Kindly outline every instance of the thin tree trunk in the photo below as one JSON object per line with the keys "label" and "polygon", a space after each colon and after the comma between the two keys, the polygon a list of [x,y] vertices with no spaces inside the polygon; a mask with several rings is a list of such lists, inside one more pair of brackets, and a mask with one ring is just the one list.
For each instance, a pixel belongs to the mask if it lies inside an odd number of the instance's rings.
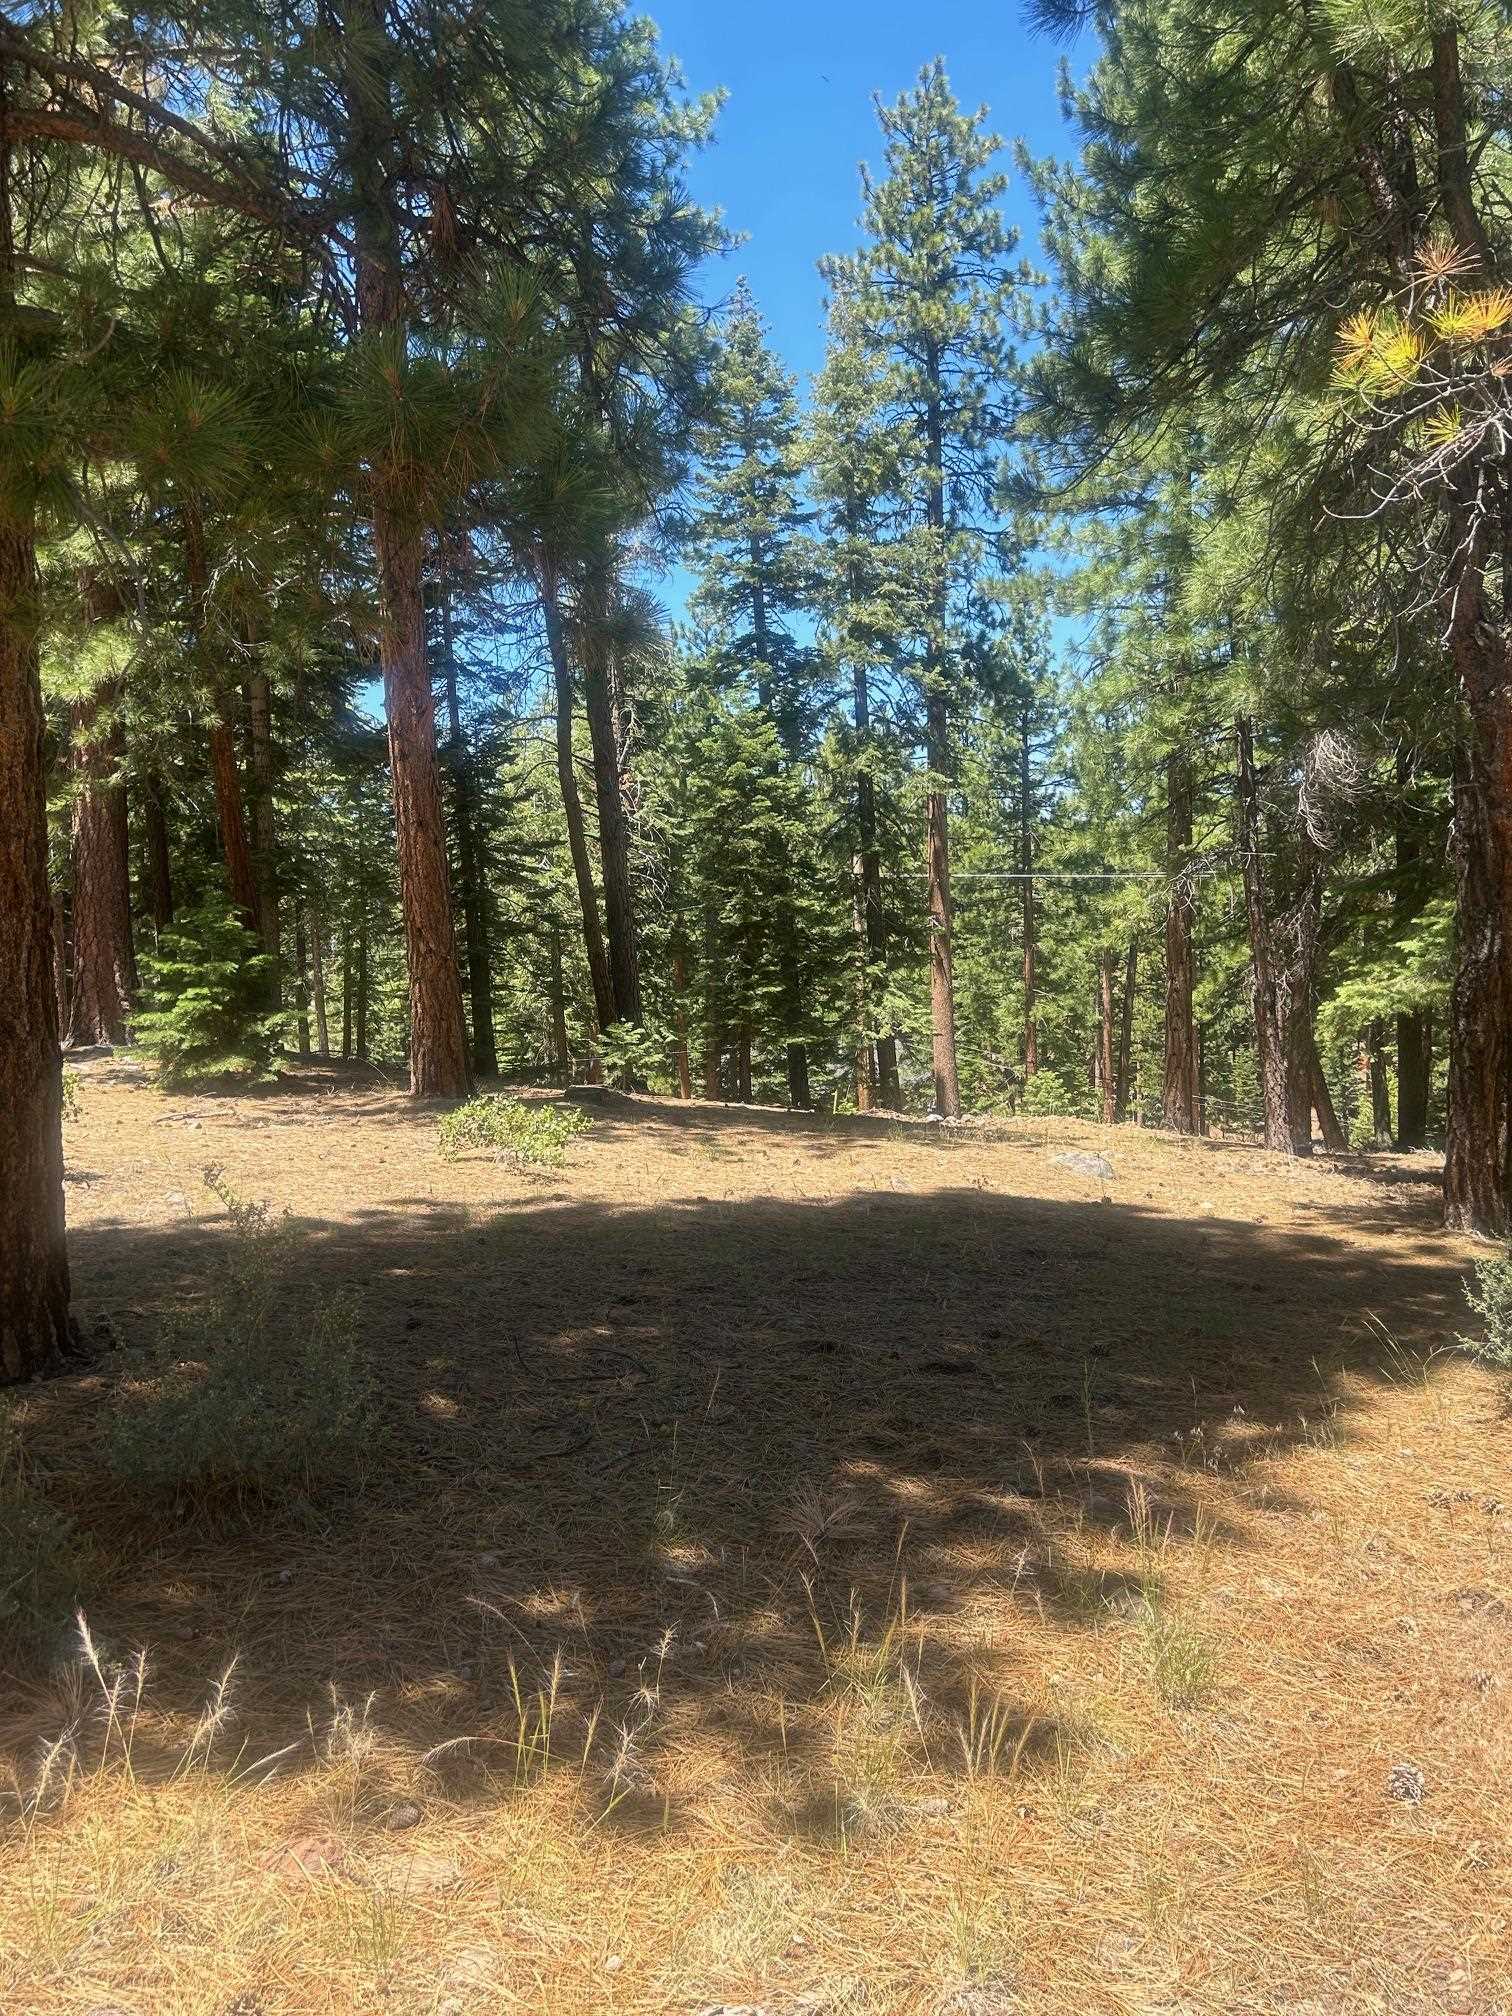
{"label": "thin tree trunk", "polygon": [[[0,1383],[22,1380],[64,1360],[74,1343],[64,1217],[61,1068],[52,963],[53,911],[48,875],[44,718],[36,652],[29,614],[35,594],[34,524],[24,480],[7,487],[10,503],[0,502],[0,920],[0,1278]],[[10,153],[4,137],[6,77],[0,73],[0,310],[14,306]]]}
{"label": "thin tree trunk", "polygon": [[610,979],[617,1019],[638,1025],[642,1018],[634,896],[630,868],[630,834],[625,812],[624,786],[610,629],[612,618],[611,561],[601,553],[585,568],[580,601],[581,663],[586,714],[589,728],[598,816]]}
{"label": "thin tree trunk", "polygon": [[868,954],[862,857],[857,855],[853,863],[854,876],[852,913],[854,962],[854,1051],[853,1062],[855,1094],[858,1111],[871,1111],[876,1102],[876,1054],[869,1027],[868,1006]]}
{"label": "thin tree trunk", "polygon": [[1347,1152],[1348,1139],[1337,1113],[1322,1065],[1315,1041],[1310,1038],[1308,1047],[1309,1109],[1316,1112],[1325,1148],[1330,1154]]}
{"label": "thin tree trunk", "polygon": [[341,961],[341,1055],[343,1062],[350,1062],[352,1055],[353,1021],[353,952],[349,919],[343,908],[340,921]]}
{"label": "thin tree trunk", "polygon": [[357,954],[355,1054],[357,1061],[367,1063],[369,1054],[369,925],[365,893],[362,893],[358,917]]}
{"label": "thin tree trunk", "polygon": [[1036,913],[1033,876],[1033,816],[1030,738],[1031,710],[1027,698],[1021,709],[1019,754],[1020,788],[1019,799],[1021,899],[1023,953],[1022,972],[1024,1015],[1024,1075],[1026,1083],[1036,1075],[1038,1068],[1036,944]]}
{"label": "thin tree trunk", "polygon": [[199,664],[210,693],[211,709],[208,738],[218,828],[231,899],[247,929],[257,931],[260,912],[256,873],[248,836],[242,784],[237,758],[232,700],[223,675],[212,663],[208,631],[209,569],[199,505],[191,499],[182,504],[181,517],[187,579]]}
{"label": "thin tree trunk", "polygon": [[737,1073],[738,1077],[738,1098],[741,1103],[748,1104],[753,1102],[752,1035],[748,1025],[742,1025],[738,1034]]}
{"label": "thin tree trunk", "polygon": [[1113,1125],[1117,1117],[1117,1069],[1115,1059],[1114,1008],[1114,974],[1117,956],[1110,950],[1102,950],[1098,959],[1099,1044],[1097,1058],[1097,1079],[1101,1089],[1101,1117],[1104,1125]]}
{"label": "thin tree trunk", "polygon": [[1389,1084],[1385,1055],[1385,1025],[1377,1021],[1371,1024],[1366,1036],[1372,1115],[1372,1132],[1374,1144],[1382,1148],[1391,1146],[1393,1135]]}
{"label": "thin tree trunk", "polygon": [[[1426,1143],[1431,1079],[1427,1014],[1421,1010],[1397,1016],[1395,1027],[1397,1059],[1397,1145],[1405,1150],[1421,1147]],[[1399,940],[1403,936],[1421,907],[1417,880],[1422,849],[1409,796],[1416,776],[1412,751],[1405,746],[1398,750],[1396,773],[1395,848],[1396,888],[1393,906],[1394,929]]]}
{"label": "thin tree trunk", "polygon": [[717,928],[714,910],[711,903],[705,912],[703,962],[704,984],[704,1054],[703,1059],[704,1097],[711,1101],[719,1101],[722,1095],[721,1078],[722,1033],[716,969]]}
{"label": "thin tree trunk", "polygon": [[60,890],[54,893],[52,904],[53,933],[52,944],[54,987],[57,1012],[57,1024],[60,1029],[66,1028],[69,1020],[69,995],[70,973],[69,930],[64,893]]}
{"label": "thin tree trunk", "polygon": [[1261,862],[1258,787],[1254,763],[1252,722],[1241,716],[1236,727],[1238,756],[1237,785],[1240,849],[1252,964],[1255,1031],[1261,1081],[1266,1146],[1287,1154],[1311,1154],[1311,1000],[1312,958],[1316,940],[1317,868],[1310,860],[1301,891],[1287,918],[1291,957],[1283,963],[1276,954],[1272,924],[1266,909],[1265,881]]}
{"label": "thin tree trunk", "polygon": [[169,839],[160,778],[155,771],[148,771],[143,780],[141,799],[145,847],[145,874],[148,911],[155,929],[160,932],[173,922],[174,904]]}
{"label": "thin tree trunk", "polygon": [[540,554],[537,561],[537,576],[554,684],[557,770],[582,923],[584,943],[598,1026],[602,1032],[618,1018],[577,782],[573,744],[573,688],[560,605],[560,580],[555,564]]}
{"label": "thin tree trunk", "polygon": [[272,735],[271,683],[265,671],[253,671],[248,682],[248,709],[253,795],[253,834],[255,842],[259,937],[264,951],[273,963],[269,979],[269,1000],[275,1010],[281,1005],[280,948],[280,925],[276,851],[277,827],[274,797],[275,769]]}
{"label": "thin tree trunk", "polygon": [[309,909],[309,934],[313,982],[313,998],[316,1026],[318,1055],[324,1059],[330,1058],[330,1047],[324,974],[323,941],[323,926],[319,911],[312,902]]}
{"label": "thin tree trunk", "polygon": [[572,1063],[566,1013],[562,936],[561,927],[553,920],[550,930],[550,999],[555,1071],[559,1082],[564,1086],[571,1085]]}
{"label": "thin tree trunk", "polygon": [[945,1119],[959,1119],[961,1111],[956,1045],[947,784],[950,761],[949,706],[941,657],[947,617],[946,547],[940,357],[932,343],[925,362],[932,393],[926,412],[928,463],[927,523],[938,539],[937,578],[925,656],[926,762],[929,774],[926,814],[926,865],[930,952],[934,1108]]}
{"label": "thin tree trunk", "polygon": [[674,1034],[674,1053],[679,1097],[687,1101],[693,1097],[688,1038],[686,957],[680,938],[673,948]]}
{"label": "thin tree trunk", "polygon": [[[409,471],[378,466],[371,478],[372,523],[380,617],[380,654],[388,727],[400,894],[409,980],[411,1093],[423,1097],[459,1096],[470,1088],[466,1030],[451,908],[450,881],[435,734],[434,701],[426,649],[423,590],[424,536],[410,496]],[[350,0],[346,10],[347,42],[362,57],[349,64],[344,85],[356,182],[354,279],[359,328],[367,336],[406,337],[409,317],[403,286],[403,246],[395,208],[401,141],[395,126],[390,75],[399,58],[377,0]]]}
{"label": "thin tree trunk", "polygon": [[310,1023],[309,1015],[310,995],[308,955],[304,912],[296,906],[296,1024],[299,1055],[306,1060],[311,1056]]}
{"label": "thin tree trunk", "polygon": [[1193,836],[1191,761],[1183,752],[1172,751],[1166,759],[1167,813],[1167,871],[1169,886],[1165,916],[1165,954],[1166,978],[1162,1114],[1164,1127],[1185,1135],[1198,1131],[1197,1047],[1194,1020],[1195,960],[1194,946],[1195,906],[1189,859]]}
{"label": "thin tree trunk", "polygon": [[1120,1124],[1126,1120],[1130,1093],[1132,1054],[1132,1028],[1137,969],[1137,942],[1131,942],[1127,952],[1122,1005],[1116,1082],[1115,1119]]}
{"label": "thin tree trunk", "polygon": [[121,696],[113,684],[73,704],[70,761],[75,787],[72,816],[73,924],[72,983],[66,1041],[71,1048],[125,1042],[137,977],[131,937],[130,866],[125,786],[120,774],[125,742],[119,721],[107,718]]}
{"label": "thin tree trunk", "polygon": [[448,752],[457,835],[459,893],[462,905],[473,1040],[472,1059],[474,1074],[480,1077],[495,1077],[498,1071],[485,879],[476,808],[460,709],[450,588],[444,568],[440,584],[440,606],[449,737]]}

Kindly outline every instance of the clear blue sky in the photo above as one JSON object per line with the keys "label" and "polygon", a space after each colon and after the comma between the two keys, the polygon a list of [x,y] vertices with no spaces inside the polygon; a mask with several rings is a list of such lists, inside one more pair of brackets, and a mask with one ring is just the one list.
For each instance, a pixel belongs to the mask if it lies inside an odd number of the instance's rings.
{"label": "clear blue sky", "polygon": [[[665,50],[680,59],[694,91],[723,86],[729,93],[713,145],[692,163],[691,186],[696,199],[719,208],[748,242],[706,276],[710,297],[721,300],[745,271],[788,367],[806,375],[818,367],[822,352],[822,291],[814,264],[821,254],[854,246],[860,205],[858,163],[881,157],[872,94],[894,100],[936,54],[944,57],[956,95],[965,107],[988,104],[995,129],[1009,142],[1022,135],[1036,153],[1070,151],[1056,96],[1057,46],[1027,33],[1018,0],[640,0],[644,11],[659,24]],[[1037,255],[1036,216],[1027,192],[1015,174],[1004,206],[1032,257]]]}

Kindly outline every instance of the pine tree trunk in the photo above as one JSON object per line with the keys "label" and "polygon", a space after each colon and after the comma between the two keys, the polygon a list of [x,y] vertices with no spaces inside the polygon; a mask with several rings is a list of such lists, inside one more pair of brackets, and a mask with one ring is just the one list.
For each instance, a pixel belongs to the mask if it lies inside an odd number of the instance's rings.
{"label": "pine tree trunk", "polygon": [[853,927],[854,1031],[853,1071],[857,1111],[871,1111],[876,1103],[876,1054],[869,1027],[868,1004],[868,955],[862,858],[858,853],[853,862],[853,887],[852,920]]}
{"label": "pine tree trunk", "polygon": [[705,911],[703,941],[704,1010],[704,1052],[703,1061],[704,1097],[711,1101],[719,1101],[722,1095],[721,1076],[721,1052],[723,1036],[716,969],[717,923],[712,903]]}
{"label": "pine tree trunk", "polygon": [[[380,655],[387,715],[401,905],[409,980],[410,1090],[417,1098],[465,1095],[470,1083],[461,983],[456,952],[430,674],[426,649],[423,589],[424,537],[412,504],[413,472],[401,466],[375,468],[371,481],[372,526],[380,613]],[[356,188],[354,275],[359,327],[368,338],[407,339],[409,317],[402,280],[404,255],[395,207],[401,140],[395,129],[390,75],[399,58],[378,0],[348,0],[347,42],[361,57],[350,63],[343,83]]]}
{"label": "pine tree trunk", "polygon": [[143,781],[141,796],[145,849],[145,872],[147,907],[155,929],[160,932],[173,922],[174,904],[169,839],[160,778],[155,771],[148,771]]}
{"label": "pine tree trunk", "polygon": [[324,973],[323,926],[319,911],[312,902],[309,909],[309,935],[313,981],[313,998],[315,1015],[318,1053],[322,1059],[330,1059],[330,1046]]}
{"label": "pine tree trunk", "polygon": [[612,618],[611,565],[607,555],[598,555],[585,570],[580,604],[582,677],[593,764],[603,880],[609,969],[616,1019],[638,1025],[642,1019],[634,897],[630,866],[630,833],[625,811],[620,727],[610,629]]}
{"label": "pine tree trunk", "polygon": [[1115,1060],[1115,1035],[1114,976],[1116,956],[1110,949],[1099,953],[1098,968],[1099,1039],[1097,1074],[1102,1096],[1101,1115],[1103,1125],[1113,1125],[1117,1117],[1117,1068]]}
{"label": "pine tree trunk", "polygon": [[60,890],[54,893],[52,904],[52,952],[54,988],[58,1029],[66,1029],[69,1018],[70,967],[69,930],[64,893]]}
{"label": "pine tree trunk", "polygon": [[1317,920],[1317,864],[1310,859],[1302,888],[1286,919],[1289,956],[1284,960],[1277,954],[1274,929],[1266,908],[1265,882],[1261,860],[1258,788],[1254,763],[1252,722],[1245,716],[1237,721],[1239,841],[1251,951],[1254,1020],[1264,1113],[1265,1146],[1286,1154],[1311,1154],[1312,1070],[1311,984]]}
{"label": "pine tree trunk", "polygon": [[199,504],[189,499],[181,508],[186,574],[200,669],[210,691],[209,749],[218,828],[231,899],[246,927],[257,931],[260,911],[255,868],[248,838],[243,792],[235,745],[235,724],[230,691],[222,674],[212,662],[209,635],[209,568]]}
{"label": "pine tree trunk", "polygon": [[550,930],[550,999],[555,1072],[558,1080],[564,1087],[570,1085],[572,1078],[572,1061],[567,1022],[563,961],[562,931],[559,925],[553,921]]}
{"label": "pine tree trunk", "polygon": [[686,957],[680,939],[673,948],[674,1033],[674,1055],[679,1097],[686,1101],[693,1097],[688,1037]]}
{"label": "pine tree trunk", "polygon": [[1024,1021],[1024,1076],[1026,1084],[1038,1072],[1037,984],[1036,965],[1036,912],[1033,876],[1033,814],[1030,735],[1031,711],[1027,700],[1021,709],[1019,755],[1019,809],[1022,937],[1023,942],[1022,973]]}
{"label": "pine tree trunk", "polygon": [[[34,532],[30,516],[0,512],[0,919],[0,1222],[0,1385],[30,1377],[66,1359],[73,1344],[64,1215],[60,1056],[52,964],[53,908],[48,882],[44,721],[36,654],[27,614],[35,592]],[[8,155],[0,145],[0,294],[10,287]]]}
{"label": "pine tree trunk", "polygon": [[[872,754],[869,681],[866,664],[858,659],[853,667],[853,715],[858,747],[856,779],[860,893],[863,943],[862,992],[859,1021],[863,1032],[882,1019],[871,999],[873,981],[885,974],[888,950],[878,834],[876,787],[870,764]],[[875,1074],[870,1063],[858,1064],[858,1096],[863,1077],[883,1109],[896,1110],[901,1107],[896,1040],[890,1030],[879,1029],[874,1040]],[[859,598],[859,590],[853,576],[851,592]]]}
{"label": "pine tree trunk", "polygon": [[258,935],[264,952],[271,962],[266,986],[269,1009],[277,1013],[282,1008],[282,988],[279,899],[277,867],[277,817],[274,799],[275,767],[272,734],[272,707],[271,684],[266,672],[254,671],[248,679],[248,712],[253,793],[253,831],[258,909]]}
{"label": "pine tree trunk", "polygon": [[1131,1086],[1132,1048],[1132,1028],[1137,969],[1137,943],[1131,941],[1127,952],[1122,1005],[1116,1084],[1115,1119],[1120,1124],[1126,1120]]}
{"label": "pine tree trunk", "polygon": [[[1422,1010],[1396,1017],[1397,1087],[1397,1147],[1404,1149],[1420,1148],[1426,1144],[1431,1081],[1428,1017]],[[1421,908],[1418,877],[1421,854],[1420,838],[1413,817],[1410,795],[1415,777],[1413,752],[1405,745],[1398,751],[1396,767],[1395,851],[1396,887],[1393,905],[1394,930],[1400,940]]]}
{"label": "pine tree trunk", "polygon": [[950,877],[947,782],[950,765],[949,708],[942,655],[947,615],[947,569],[943,467],[943,428],[940,356],[932,343],[926,356],[926,369],[933,394],[926,412],[928,463],[927,523],[938,540],[937,573],[925,660],[926,762],[930,775],[926,809],[926,864],[930,951],[934,1108],[944,1119],[959,1119],[961,1111],[957,1058],[952,943],[953,919]]}
{"label": "pine tree trunk", "polygon": [[1512,709],[1504,687],[1473,711],[1470,732],[1456,758],[1454,840],[1457,892],[1457,946],[1451,1001],[1448,1148],[1444,1181],[1447,1223],[1455,1229],[1505,1236],[1512,1224],[1508,1201],[1509,1075],[1512,1071],[1512,993],[1507,970],[1512,939]]}
{"label": "pine tree trunk", "polygon": [[341,959],[341,1057],[343,1062],[350,1062],[352,1055],[353,1021],[353,951],[349,918],[343,908],[340,921]]}
{"label": "pine tree trunk", "polygon": [[1164,1127],[1184,1135],[1198,1131],[1197,1045],[1194,1021],[1195,960],[1194,945],[1195,907],[1188,863],[1193,836],[1191,763],[1184,753],[1173,752],[1166,759],[1167,807],[1167,871],[1169,886],[1165,916],[1165,954],[1166,978],[1162,1115]]}
{"label": "pine tree trunk", "polygon": [[1348,1147],[1347,1135],[1339,1119],[1315,1042],[1309,1035],[1308,1077],[1309,1127],[1311,1112],[1316,1111],[1325,1149],[1331,1153],[1345,1153]]}
{"label": "pine tree trunk", "polygon": [[367,1063],[369,1054],[369,1034],[368,1029],[370,978],[369,971],[369,925],[365,893],[359,907],[357,946],[355,1055],[358,1062]]}
{"label": "pine tree trunk", "polygon": [[311,1054],[310,1023],[309,1015],[310,999],[308,952],[304,914],[296,905],[296,1023],[298,1047],[301,1058],[308,1059]]}
{"label": "pine tree trunk", "polygon": [[1378,1021],[1371,1024],[1366,1036],[1372,1112],[1372,1133],[1375,1146],[1383,1148],[1391,1146],[1393,1135],[1389,1083],[1385,1055],[1385,1025]]}
{"label": "pine tree trunk", "polygon": [[554,684],[557,771],[583,930],[583,938],[598,1025],[601,1032],[616,1021],[615,999],[601,922],[574,761],[572,680],[561,613],[559,576],[553,563],[539,555],[537,575]]}
{"label": "pine tree trunk", "polygon": [[72,816],[73,972],[66,1042],[71,1047],[124,1043],[137,979],[131,933],[130,868],[126,794],[120,775],[125,740],[118,720],[102,728],[99,716],[119,703],[119,688],[112,684],[73,704],[70,763],[75,787]]}
{"label": "pine tree trunk", "polygon": [[471,772],[461,716],[449,582],[443,570],[439,596],[442,627],[445,687],[448,715],[448,761],[452,782],[457,841],[459,894],[462,906],[473,1041],[472,1064],[476,1077],[495,1077],[498,1070],[485,878]]}
{"label": "pine tree trunk", "polygon": [[742,1104],[753,1103],[752,1034],[748,1025],[742,1025],[738,1034],[737,1073],[738,1081],[738,1099]]}

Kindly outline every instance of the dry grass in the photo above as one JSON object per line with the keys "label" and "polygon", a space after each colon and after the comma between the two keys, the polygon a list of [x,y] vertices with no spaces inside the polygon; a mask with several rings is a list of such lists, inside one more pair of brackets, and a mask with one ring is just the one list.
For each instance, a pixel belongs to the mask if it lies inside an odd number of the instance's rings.
{"label": "dry grass", "polygon": [[[290,1317],[317,1287],[356,1286],[392,1431],[361,1492],[228,1519],[134,1502],[98,1465],[101,1372],[31,1391],[23,1422],[32,1474],[85,1528],[95,1555],[89,1646],[50,1675],[4,1674],[0,1750],[15,1781],[0,1851],[0,2011],[283,2016],[362,2011],[852,2012],[1482,2016],[1512,2006],[1512,1720],[1508,1713],[1512,1425],[1493,1379],[1436,1349],[1457,1327],[1466,1249],[1434,1232],[1427,1160],[1288,1167],[1251,1149],[1063,1127],[966,1133],[616,1101],[547,1177],[437,1157],[433,1116],[316,1071],[263,1098],[166,1100],[112,1065],[87,1067],[69,1142],[77,1288],[87,1317],[130,1339],[195,1290],[220,1229],[197,1172],[216,1162],[239,1193],[287,1204],[305,1228]],[[1112,1154],[1111,1197],[1052,1157],[1080,1139]]]}

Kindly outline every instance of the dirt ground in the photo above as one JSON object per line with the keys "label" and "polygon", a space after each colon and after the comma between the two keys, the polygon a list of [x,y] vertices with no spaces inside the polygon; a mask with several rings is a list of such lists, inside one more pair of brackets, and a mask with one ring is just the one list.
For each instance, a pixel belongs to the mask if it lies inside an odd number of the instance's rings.
{"label": "dirt ground", "polygon": [[[310,1068],[248,1098],[166,1098],[121,1059],[87,1063],[67,1143],[76,1299],[101,1355],[91,1373],[29,1390],[21,1424],[33,1472],[93,1543],[88,1622],[104,1678],[142,1649],[109,1710],[86,1658],[47,1673],[0,1673],[0,1785],[16,1784],[0,1843],[0,2012],[210,2016],[602,2011],[628,2016],[1183,2016],[1489,2016],[1512,2011],[1512,1422],[1497,1384],[1444,1347],[1466,1320],[1458,1286],[1474,1250],[1434,1229],[1436,1166],[1427,1156],[1288,1164],[1250,1147],[1040,1121],[977,1131],[609,1098],[557,1172],[438,1157],[435,1115],[380,1082]],[[389,1418],[364,1489],[226,1523],[128,1493],[99,1462],[111,1354],[198,1290],[225,1230],[204,1167],[292,1214],[302,1232],[289,1321],[322,1285],[355,1288]],[[1056,1159],[1081,1149],[1109,1157],[1108,1182]]]}

